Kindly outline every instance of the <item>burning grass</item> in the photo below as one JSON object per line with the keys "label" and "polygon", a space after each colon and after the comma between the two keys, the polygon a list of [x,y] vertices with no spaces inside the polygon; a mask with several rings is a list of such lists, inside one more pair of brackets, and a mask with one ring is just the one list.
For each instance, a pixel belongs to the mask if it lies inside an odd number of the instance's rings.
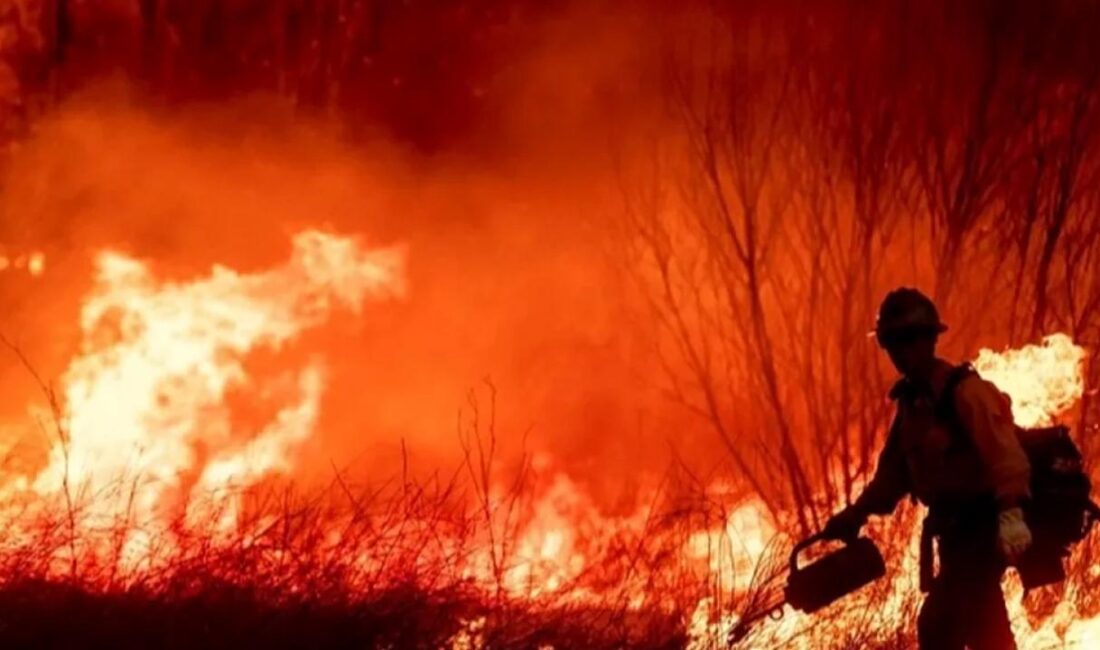
{"label": "burning grass", "polygon": [[[566,478],[529,476],[506,495],[486,502],[472,463],[459,468],[449,477],[414,483],[398,478],[375,486],[353,486],[338,474],[327,488],[309,496],[289,485],[266,485],[241,492],[238,527],[197,526],[180,518],[154,538],[140,522],[121,520],[94,522],[82,517],[83,499],[9,512],[0,557],[0,632],[7,647],[181,647],[564,648],[721,648],[738,617],[766,612],[782,585],[789,543],[784,535],[763,539],[742,524],[754,507],[726,508],[705,493],[673,498],[672,487],[630,517],[584,515],[568,505]],[[906,507],[892,520],[875,523],[870,532],[888,558],[889,577],[811,617],[787,610],[781,620],[761,619],[735,647],[770,648],[911,648],[913,623],[920,598],[915,583],[917,508]],[[1009,580],[1009,594],[1022,648],[1086,647],[1096,633],[1095,542],[1078,550],[1067,589],[1030,595],[1026,610]],[[126,556],[124,539],[146,540],[141,557]],[[226,505],[224,494],[206,504],[215,509]],[[556,510],[561,522],[555,525],[547,510]]]}
{"label": "burning grass", "polygon": [[[347,492],[342,486],[308,500],[288,489],[247,496],[248,514],[233,534],[178,526],[166,539],[149,539],[148,556],[135,564],[121,553],[122,540],[145,532],[134,522],[116,522],[74,531],[64,505],[51,509],[56,515],[13,524],[25,532],[2,550],[0,601],[5,601],[5,635],[19,643],[37,646],[52,639],[65,646],[101,641],[116,646],[121,638],[134,647],[198,647],[240,645],[255,647],[559,647],[684,647],[693,641],[708,648],[724,631],[692,621],[692,615],[711,617],[710,606],[731,610],[740,604],[721,592],[709,569],[715,558],[684,553],[696,522],[707,515],[701,505],[691,513],[666,507],[638,528],[623,520],[601,520],[602,529],[568,541],[571,553],[556,554],[555,539],[579,533],[570,529],[531,533],[541,523],[528,521],[507,531],[486,521],[480,507],[463,505],[458,484],[398,485]],[[63,614],[69,624],[55,630],[44,622]],[[524,540],[534,537],[541,543],[532,556]],[[499,509],[493,519],[507,518]],[[503,507],[523,509],[518,502]]]}
{"label": "burning grass", "polygon": [[[369,488],[353,488],[338,478],[329,489],[307,498],[290,487],[259,487],[239,496],[245,505],[236,530],[188,525],[182,518],[153,537],[140,522],[121,520],[96,522],[83,517],[85,504],[57,502],[44,509],[14,513],[0,558],[7,636],[34,645],[55,638],[64,646],[99,640],[115,645],[123,637],[134,646],[200,647],[235,644],[270,647],[459,647],[463,638],[479,647],[680,647],[686,642],[685,613],[708,586],[705,571],[693,571],[680,554],[689,515],[668,513],[634,529],[624,520],[606,531],[586,530],[588,539],[573,538],[581,530],[534,530],[527,488],[487,511],[471,497],[470,484],[457,478],[418,485],[397,481]],[[69,624],[53,631],[40,623],[64,612]],[[119,636],[122,621],[147,621],[131,634]],[[145,541],[140,555],[134,550],[133,539]]]}
{"label": "burning grass", "polygon": [[[161,508],[158,519],[139,518],[134,507],[150,479],[75,481],[66,473],[60,491],[45,496],[26,484],[9,485],[1,514],[8,532],[0,547],[0,633],[11,647],[202,647],[645,648],[723,648],[732,622],[774,602],[785,565],[785,545],[760,504],[705,485],[682,467],[669,473],[663,486],[625,515],[606,515],[566,476],[527,460],[507,482],[496,464],[495,401],[486,418],[476,411],[458,431],[466,456],[455,470],[415,482],[406,471],[390,480],[359,486],[335,466],[328,486],[306,493],[287,479],[190,495],[171,515]],[[763,626],[744,639],[748,647],[783,647],[800,638],[815,644],[814,621],[796,618],[774,630]],[[844,627],[844,640],[879,638],[883,618],[863,617]],[[53,409],[58,443],[65,450],[70,439],[55,395],[43,384]]]}

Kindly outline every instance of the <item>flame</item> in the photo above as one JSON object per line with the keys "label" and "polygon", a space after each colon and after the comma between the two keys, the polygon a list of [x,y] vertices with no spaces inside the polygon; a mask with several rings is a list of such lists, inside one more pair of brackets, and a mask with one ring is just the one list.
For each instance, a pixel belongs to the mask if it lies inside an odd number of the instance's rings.
{"label": "flame", "polygon": [[[34,479],[32,489],[43,496],[76,490],[91,497],[81,514],[89,525],[123,515],[142,525],[146,535],[135,535],[132,544],[137,555],[144,539],[168,528],[184,503],[189,522],[211,517],[210,494],[229,495],[267,475],[292,470],[294,450],[314,432],[324,386],[324,361],[316,358],[272,381],[249,376],[244,361],[255,349],[284,347],[307,329],[321,325],[336,308],[359,312],[367,299],[401,293],[401,254],[398,250],[366,250],[356,240],[308,230],[294,237],[292,257],[285,265],[248,275],[217,265],[207,277],[185,282],[158,281],[147,263],[119,253],[105,251],[97,258],[95,284],[80,313],[83,346],[62,377],[64,413],[60,424],[64,435],[52,448],[47,466]],[[225,403],[228,390],[244,385],[281,388],[288,397],[271,420],[252,433],[238,430]],[[229,496],[218,501],[218,529],[229,530],[236,524],[236,506]]]}
{"label": "flame", "polygon": [[454,634],[450,641],[451,645],[451,650],[483,650],[485,646],[484,637],[484,629],[486,620],[484,616],[472,619],[461,621],[459,631]]}
{"label": "flame", "polygon": [[767,514],[766,506],[758,499],[750,499],[733,509],[722,528],[698,531],[690,537],[687,552],[694,557],[707,562],[720,590],[731,592],[743,591],[749,587],[748,581],[763,558],[769,542],[777,533],[776,527]]}
{"label": "flame", "polygon": [[557,591],[577,577],[585,567],[587,557],[579,546],[579,536],[588,523],[599,520],[598,510],[593,502],[564,474],[557,474],[542,497],[534,504],[529,523],[520,533],[510,568],[504,578],[505,587],[511,594],[535,597]]}
{"label": "flame", "polygon": [[1056,418],[1071,409],[1084,394],[1084,376],[1083,367],[1087,354],[1083,348],[1075,344],[1068,335],[1057,333],[1044,338],[1040,344],[1011,349],[998,353],[988,349],[982,349],[972,364],[980,375],[993,383],[1012,398],[1012,411],[1017,424],[1026,428],[1052,424]]}

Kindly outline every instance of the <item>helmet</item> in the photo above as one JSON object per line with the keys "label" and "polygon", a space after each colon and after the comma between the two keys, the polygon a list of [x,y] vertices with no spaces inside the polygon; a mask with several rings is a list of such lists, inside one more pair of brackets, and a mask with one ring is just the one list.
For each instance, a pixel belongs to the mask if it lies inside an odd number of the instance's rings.
{"label": "helmet", "polygon": [[947,326],[941,322],[938,312],[933,302],[917,289],[901,287],[887,294],[881,304],[873,333],[881,345],[895,338],[916,334],[937,334],[947,330]]}

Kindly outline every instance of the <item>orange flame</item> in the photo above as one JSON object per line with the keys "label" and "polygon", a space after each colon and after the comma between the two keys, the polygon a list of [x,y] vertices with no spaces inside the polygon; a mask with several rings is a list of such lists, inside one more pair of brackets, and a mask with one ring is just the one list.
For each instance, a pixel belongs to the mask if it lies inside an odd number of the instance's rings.
{"label": "orange flame", "polygon": [[251,435],[235,430],[225,403],[227,391],[252,380],[244,366],[245,356],[254,349],[283,347],[305,330],[323,323],[334,309],[360,311],[366,299],[402,292],[400,250],[365,250],[357,241],[317,231],[305,231],[293,238],[293,254],[286,264],[262,273],[244,274],[216,265],[208,277],[189,282],[158,281],[146,263],[114,252],[99,255],[94,289],[81,309],[82,350],[63,375],[63,438],[51,450],[48,465],[33,480],[32,489],[40,495],[56,495],[66,490],[90,495],[80,523],[91,527],[124,514],[146,532],[133,537],[130,556],[139,560],[144,540],[169,526],[177,504],[186,504],[188,522],[210,518],[210,503],[217,503],[218,527],[229,531],[236,522],[236,507],[229,494],[270,474],[290,471],[295,450],[313,431],[324,386],[324,363],[316,358],[279,379],[291,395],[271,420]]}
{"label": "orange flame", "polygon": [[1017,424],[1026,427],[1048,425],[1075,405],[1084,394],[1084,380],[1083,365],[1087,355],[1085,349],[1076,345],[1066,334],[1058,333],[1045,337],[1039,345],[1028,345],[999,353],[983,348],[974,362],[974,366],[981,376],[992,382],[1012,398],[1012,411]]}

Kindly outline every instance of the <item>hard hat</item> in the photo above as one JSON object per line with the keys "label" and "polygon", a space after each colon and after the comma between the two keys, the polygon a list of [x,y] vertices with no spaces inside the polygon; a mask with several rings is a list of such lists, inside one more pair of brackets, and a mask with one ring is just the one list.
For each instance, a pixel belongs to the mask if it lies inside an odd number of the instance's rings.
{"label": "hard hat", "polygon": [[938,312],[932,300],[915,288],[902,287],[889,292],[881,304],[876,322],[875,329],[871,332],[881,344],[892,338],[906,334],[925,333],[937,334],[947,330],[947,326],[940,320]]}

